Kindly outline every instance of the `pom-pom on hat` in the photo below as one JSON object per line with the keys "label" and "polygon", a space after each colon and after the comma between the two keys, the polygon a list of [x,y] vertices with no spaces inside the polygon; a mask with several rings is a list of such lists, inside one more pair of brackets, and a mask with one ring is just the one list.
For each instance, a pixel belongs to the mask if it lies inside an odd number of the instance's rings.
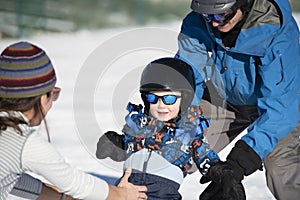
{"label": "pom-pom on hat", "polygon": [[1,53],[0,58],[0,98],[24,98],[37,96],[51,91],[54,87],[56,83],[56,76],[55,71],[51,62],[49,58],[45,52],[40,48],[28,42],[21,41],[13,44],[9,46]]}

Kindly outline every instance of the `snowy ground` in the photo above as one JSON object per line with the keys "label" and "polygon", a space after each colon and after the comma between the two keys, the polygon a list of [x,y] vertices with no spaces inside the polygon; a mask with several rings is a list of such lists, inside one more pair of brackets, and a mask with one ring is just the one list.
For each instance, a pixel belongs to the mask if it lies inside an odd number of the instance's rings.
{"label": "snowy ground", "polygon": [[[176,37],[179,31],[180,22],[156,26],[112,29],[93,31],[83,31],[71,34],[43,35],[23,39],[37,44],[45,49],[52,60],[58,75],[58,86],[62,87],[62,92],[59,101],[55,102],[52,109],[47,116],[48,124],[50,128],[52,142],[66,159],[75,166],[85,171],[109,176],[118,177],[122,175],[122,163],[116,163],[108,159],[100,161],[95,158],[96,145],[99,137],[106,130],[120,131],[124,122],[125,108],[128,100],[139,103],[138,84],[141,70],[144,65],[155,58],[166,56],[173,56],[177,48]],[[248,200],[274,200],[267,188],[264,177],[264,172],[257,172],[253,175],[245,178],[244,183]],[[180,189],[184,200],[196,200],[206,186],[199,184],[200,174],[196,172],[186,177]],[[16,40],[0,40],[0,51]],[[220,156],[224,158],[227,152],[225,150]]]}

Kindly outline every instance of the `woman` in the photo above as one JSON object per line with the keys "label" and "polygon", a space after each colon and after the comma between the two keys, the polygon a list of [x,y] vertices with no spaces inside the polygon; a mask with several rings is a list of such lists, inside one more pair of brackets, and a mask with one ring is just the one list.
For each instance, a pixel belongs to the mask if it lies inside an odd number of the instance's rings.
{"label": "woman", "polygon": [[8,47],[1,53],[0,60],[0,161],[0,199],[6,199],[8,194],[10,193],[20,177],[26,172],[32,172],[42,176],[50,182],[61,191],[76,198],[83,199],[146,199],[145,191],[146,187],[135,186],[127,182],[130,172],[125,175],[118,187],[109,185],[104,181],[73,168],[67,163],[52,146],[41,138],[33,127],[40,125],[49,110],[52,106],[52,101],[57,100],[61,88],[55,87],[56,81],[56,76],[55,71],[49,58],[42,49],[28,42],[18,42]]}

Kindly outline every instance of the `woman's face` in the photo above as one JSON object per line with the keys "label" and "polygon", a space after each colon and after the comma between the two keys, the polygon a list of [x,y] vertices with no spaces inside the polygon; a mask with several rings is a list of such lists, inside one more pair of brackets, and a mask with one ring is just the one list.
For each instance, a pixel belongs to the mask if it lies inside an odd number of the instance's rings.
{"label": "woman's face", "polygon": [[150,103],[150,110],[149,108],[150,115],[157,119],[161,121],[167,121],[171,119],[176,118],[178,115],[180,110],[181,100],[181,92],[179,91],[154,91],[149,93],[156,95],[160,97],[167,95],[176,95],[177,97],[177,99],[174,104],[170,105],[166,105],[162,100],[163,99],[159,98],[158,99],[157,103]]}
{"label": "woman's face", "polygon": [[40,101],[41,105],[41,112],[43,112],[41,115],[41,113],[36,116],[35,119],[31,119],[30,122],[30,123],[32,126],[36,126],[40,124],[43,119],[43,116],[46,116],[48,112],[51,108],[54,100],[55,102],[58,99],[60,91],[60,88],[56,87],[54,88],[53,88],[49,94],[47,94],[41,95]]}
{"label": "woman's face", "polygon": [[51,108],[52,107],[52,103],[58,99],[61,89],[58,87],[54,87],[49,94],[50,95],[45,94],[47,95],[42,95],[41,102],[42,108],[43,106],[44,114],[43,112],[44,116],[45,116]]}

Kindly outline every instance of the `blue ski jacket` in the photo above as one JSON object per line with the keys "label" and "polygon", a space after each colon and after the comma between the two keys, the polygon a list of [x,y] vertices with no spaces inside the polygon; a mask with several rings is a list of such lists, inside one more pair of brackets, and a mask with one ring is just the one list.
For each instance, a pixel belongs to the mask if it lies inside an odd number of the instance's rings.
{"label": "blue ski jacket", "polygon": [[181,32],[178,37],[178,44],[179,48],[176,57],[180,58],[193,66],[196,76],[197,89],[194,103],[198,103],[202,97],[205,83],[206,80],[211,80],[219,95],[226,101],[234,105],[254,105],[258,107],[259,118],[252,124],[248,128],[248,133],[242,138],[248,145],[254,149],[262,159],[273,150],[278,141],[289,134],[296,126],[299,122],[299,113],[300,75],[299,71],[300,59],[299,30],[297,24],[292,15],[292,11],[288,0],[255,0],[250,12],[238,36],[234,48],[227,48],[223,45],[218,31],[198,13],[194,12],[189,13],[182,22]]}

